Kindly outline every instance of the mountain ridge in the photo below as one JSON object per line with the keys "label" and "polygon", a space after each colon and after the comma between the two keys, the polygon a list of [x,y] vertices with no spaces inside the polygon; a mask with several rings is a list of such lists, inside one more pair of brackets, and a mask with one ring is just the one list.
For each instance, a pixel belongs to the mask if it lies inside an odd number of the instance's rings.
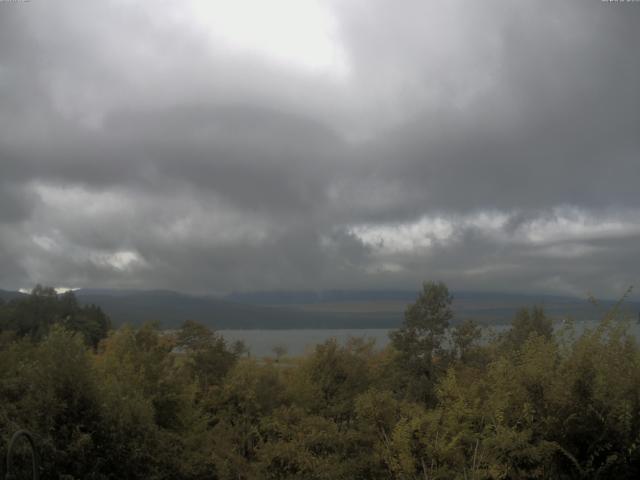
{"label": "mountain ridge", "polygon": [[[147,321],[157,321],[164,328],[176,328],[186,320],[195,320],[216,329],[323,329],[396,328],[402,324],[404,310],[418,295],[418,291],[400,290],[337,290],[315,291],[269,291],[234,293],[226,295],[194,295],[171,290],[161,290],[86,288],[73,292],[81,304],[95,304],[102,308],[116,327],[125,323],[138,325]],[[594,320],[616,304],[614,300],[602,300],[596,308],[586,300],[574,297],[555,295],[460,291],[453,293],[454,322],[470,318],[486,325],[508,323],[520,308],[541,305],[550,316],[556,319],[572,316],[577,319]],[[636,316],[640,308],[640,301],[630,301],[624,303],[624,310]],[[6,301],[24,296],[24,294],[0,289],[0,297]]]}

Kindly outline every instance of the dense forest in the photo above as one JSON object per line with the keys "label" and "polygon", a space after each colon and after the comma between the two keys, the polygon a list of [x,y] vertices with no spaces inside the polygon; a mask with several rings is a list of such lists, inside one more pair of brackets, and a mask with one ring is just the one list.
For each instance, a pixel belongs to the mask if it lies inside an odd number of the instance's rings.
{"label": "dense forest", "polygon": [[635,338],[628,333],[629,323],[615,309],[601,319],[597,327],[577,335],[570,320],[554,331],[551,321],[539,307],[520,310],[506,334],[487,336],[473,321],[457,322],[451,311],[452,298],[444,283],[425,283],[415,303],[407,307],[402,327],[392,333],[390,346],[382,351],[369,342],[355,338],[343,345],[330,340],[302,358],[250,358],[242,344],[228,345],[220,335],[198,323],[186,321],[179,330],[167,332],[150,323],[138,328],[124,326],[114,330],[98,306],[79,306],[72,293],[57,295],[53,289],[38,287],[29,296],[0,303],[0,429],[3,454],[12,433],[24,427],[34,434],[42,462],[41,474],[44,479],[369,479],[526,479],[640,478],[640,352]]}

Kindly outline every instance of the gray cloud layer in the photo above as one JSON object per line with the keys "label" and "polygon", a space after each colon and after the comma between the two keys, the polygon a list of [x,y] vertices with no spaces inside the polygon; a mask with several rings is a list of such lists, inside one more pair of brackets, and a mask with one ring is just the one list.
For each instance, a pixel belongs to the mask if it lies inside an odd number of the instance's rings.
{"label": "gray cloud layer", "polygon": [[542,2],[413,2],[355,1],[273,3],[273,15],[263,19],[256,31],[238,32],[227,26],[251,24],[253,11],[230,11],[219,1],[198,17],[189,9],[204,2],[69,1],[0,4],[0,286],[12,288],[40,283],[71,286],[163,287],[197,292],[281,288],[413,288],[424,278],[442,278],[456,288],[520,290],[617,295],[630,284],[638,284],[640,232],[640,54],[640,4],[577,0],[553,4]]}

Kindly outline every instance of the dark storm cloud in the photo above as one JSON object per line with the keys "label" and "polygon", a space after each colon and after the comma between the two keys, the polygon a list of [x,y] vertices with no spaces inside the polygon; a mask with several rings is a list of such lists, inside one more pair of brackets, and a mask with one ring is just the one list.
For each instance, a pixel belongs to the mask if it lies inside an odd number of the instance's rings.
{"label": "dark storm cloud", "polygon": [[6,181],[0,181],[0,214],[0,224],[9,224],[17,222],[29,216],[37,200],[35,196],[13,184]]}
{"label": "dark storm cloud", "polygon": [[[620,204],[638,206],[637,181],[640,146],[640,90],[636,87],[640,66],[640,58],[630,46],[637,43],[640,9],[616,9],[600,2],[566,2],[553,8],[543,3],[523,3],[500,10],[494,1],[492,12],[496,15],[471,28],[468,40],[486,44],[479,32],[491,31],[499,37],[499,60],[488,60],[487,75],[491,77],[490,85],[459,109],[453,103],[454,95],[443,98],[438,109],[421,112],[386,135],[380,135],[370,148],[371,153],[382,151],[374,175],[399,182],[407,192],[422,191],[413,200],[413,213],[419,213],[427,201],[431,207],[462,209],[478,206],[500,208],[537,208],[566,203],[595,207]],[[475,44],[463,43],[462,54],[474,55]],[[478,77],[471,69],[466,77],[471,90]],[[432,70],[416,67],[416,74],[433,75]],[[371,69],[381,67],[373,56]],[[427,11],[431,4],[425,3],[418,10]],[[425,18],[418,11],[410,18]],[[419,64],[421,59],[416,55],[412,60]],[[386,56],[395,58],[395,49]]]}
{"label": "dark storm cloud", "polygon": [[554,5],[537,2],[405,2],[401,8],[386,1],[324,3],[335,20],[334,47],[343,56],[339,63],[308,69],[305,58],[284,61],[214,38],[183,8],[167,3],[114,2],[0,3],[0,261],[6,266],[0,286],[15,287],[41,282],[58,285],[162,287],[203,292],[235,289],[412,287],[425,278],[444,278],[457,288],[476,288],[618,293],[621,284],[637,282],[637,258],[640,156],[640,57],[638,53],[640,10],[635,4],[574,1]]}

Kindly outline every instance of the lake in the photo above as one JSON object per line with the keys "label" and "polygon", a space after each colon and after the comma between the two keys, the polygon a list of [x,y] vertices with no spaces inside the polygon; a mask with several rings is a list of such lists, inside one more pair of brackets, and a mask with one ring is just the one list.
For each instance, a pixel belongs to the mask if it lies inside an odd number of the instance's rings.
{"label": "lake", "polygon": [[[240,339],[247,345],[252,356],[260,357],[273,356],[273,349],[277,346],[283,346],[286,350],[286,356],[299,356],[312,350],[315,345],[322,343],[331,338],[335,338],[340,344],[345,344],[350,337],[359,337],[367,339],[374,339],[376,347],[382,349],[389,343],[388,335],[391,329],[301,329],[279,330],[218,330],[230,344]],[[595,321],[581,321],[575,323],[576,335],[588,328],[593,328],[599,323]],[[485,335],[489,336],[492,332],[497,334],[507,329],[508,325],[495,325],[483,328]],[[640,324],[635,321],[631,321],[629,330],[636,338],[640,338]],[[559,328],[563,322],[557,322],[554,327]]]}

